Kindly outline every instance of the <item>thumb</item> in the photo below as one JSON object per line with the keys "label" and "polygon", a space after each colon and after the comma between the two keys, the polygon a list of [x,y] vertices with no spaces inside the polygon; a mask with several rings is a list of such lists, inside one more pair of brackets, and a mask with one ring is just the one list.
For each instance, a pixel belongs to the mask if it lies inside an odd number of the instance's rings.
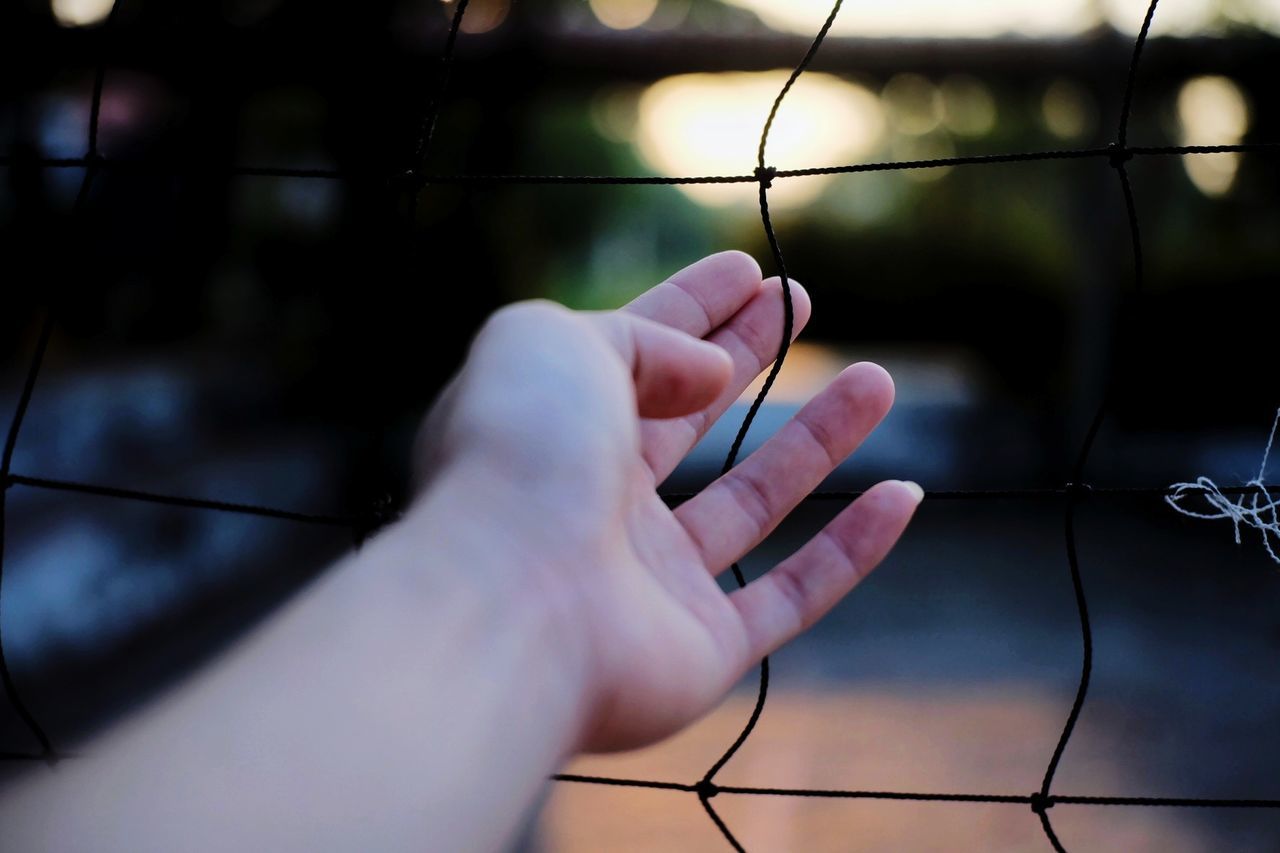
{"label": "thumb", "polygon": [[635,387],[637,407],[641,418],[672,418],[696,412],[711,404],[727,386],[732,374],[732,360],[728,353],[720,347],[672,328],[638,316],[621,312],[594,314],[590,318],[613,345],[630,369]]}

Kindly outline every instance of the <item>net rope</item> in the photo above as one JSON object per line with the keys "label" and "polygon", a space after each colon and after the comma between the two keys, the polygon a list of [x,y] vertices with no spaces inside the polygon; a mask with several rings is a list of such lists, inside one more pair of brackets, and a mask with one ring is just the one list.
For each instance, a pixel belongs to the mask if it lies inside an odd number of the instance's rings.
{"label": "net rope", "polygon": [[[701,176],[636,176],[433,174],[424,170],[445,93],[468,0],[457,0],[433,79],[427,84],[415,143],[404,169],[363,171],[243,165],[223,169],[196,161],[105,158],[98,151],[98,131],[106,69],[105,47],[122,0],[117,0],[100,30],[89,117],[86,152],[82,157],[56,158],[0,154],[0,167],[85,170],[71,212],[73,223],[83,215],[95,176],[102,171],[171,174],[228,174],[233,176],[377,182],[401,188],[407,195],[411,223],[419,194],[431,185],[667,185],[757,183],[761,222],[783,290],[784,327],[780,346],[764,382],[745,415],[725,459],[723,471],[733,468],[747,435],[787,356],[794,318],[789,276],[768,203],[774,181],[796,177],[1062,160],[1106,159],[1116,173],[1131,242],[1133,296],[1141,298],[1145,281],[1140,221],[1127,166],[1134,158],[1235,153],[1275,154],[1280,142],[1254,142],[1226,145],[1129,146],[1128,133],[1140,63],[1159,0],[1149,2],[1127,69],[1115,141],[1104,147],[1002,153],[779,170],[767,164],[768,135],[784,99],[821,49],[844,1],[836,0],[823,25],[777,95],[761,131],[753,174]],[[1028,488],[925,491],[928,500],[1062,500],[1065,548],[1081,631],[1081,668],[1074,697],[1038,790],[1028,794],[778,788],[716,784],[715,777],[749,738],[765,707],[769,681],[769,659],[761,661],[757,698],[751,714],[735,740],[696,783],[609,777],[562,773],[551,778],[564,783],[676,791],[694,795],[733,850],[746,850],[710,801],[721,795],[1004,804],[1030,807],[1054,851],[1066,851],[1048,815],[1056,805],[1254,809],[1280,809],[1280,799],[1234,799],[1068,795],[1053,792],[1054,778],[1084,708],[1093,667],[1092,630],[1076,541],[1075,516],[1080,502],[1098,496],[1164,500],[1181,513],[1197,518],[1232,519],[1238,540],[1240,523],[1259,527],[1273,559],[1268,533],[1277,535],[1277,485],[1265,483],[1266,454],[1257,477],[1245,484],[1219,486],[1206,477],[1170,486],[1094,486],[1085,478],[1094,443],[1107,414],[1118,371],[1112,371],[1076,454],[1069,483]],[[56,321],[56,294],[46,307],[0,458],[0,591],[3,595],[5,496],[12,487],[68,492],[350,529],[358,542],[389,515],[381,505],[355,516],[328,515],[246,503],[215,500],[22,474],[12,469],[14,454]],[[52,763],[72,756],[59,752],[20,694],[6,661],[0,624],[0,678],[6,698],[39,746],[38,752],[0,752],[0,760]],[[822,491],[809,495],[810,502],[858,498],[860,491]],[[1198,495],[1216,511],[1202,514],[1185,508],[1181,501]],[[671,491],[662,495],[669,505],[677,505],[695,493]],[[746,583],[739,564],[731,568],[739,587]]]}

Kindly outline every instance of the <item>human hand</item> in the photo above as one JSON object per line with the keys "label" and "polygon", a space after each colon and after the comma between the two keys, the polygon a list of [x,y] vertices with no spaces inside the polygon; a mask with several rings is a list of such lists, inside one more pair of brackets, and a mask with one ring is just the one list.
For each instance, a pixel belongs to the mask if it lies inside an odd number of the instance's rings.
{"label": "human hand", "polygon": [[[848,367],[760,449],[677,509],[668,508],[655,489],[778,351],[782,329],[782,294],[776,278],[763,283],[758,265],[743,253],[727,252],[702,259],[615,312],[574,312],[546,302],[518,303],[495,314],[478,334],[465,364],[427,417],[419,440],[420,511],[449,513],[461,537],[471,536],[465,574],[495,597],[510,595],[513,607],[550,609],[558,647],[566,661],[580,661],[578,749],[603,750],[640,746],[675,732],[711,708],[750,666],[813,624],[879,563],[904,530],[922,496],[918,486],[900,481],[881,482],[851,504],[798,551],[743,589],[725,595],[714,578],[762,541],[877,425],[892,405],[893,383],[884,369],[866,362]],[[796,333],[810,317],[808,295],[792,282]]]}

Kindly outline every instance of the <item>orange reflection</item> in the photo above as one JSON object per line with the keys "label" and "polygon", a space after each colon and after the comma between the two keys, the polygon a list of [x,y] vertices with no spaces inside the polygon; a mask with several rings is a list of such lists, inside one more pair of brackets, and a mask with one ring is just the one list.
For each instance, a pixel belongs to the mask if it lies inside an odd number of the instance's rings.
{"label": "orange reflection", "polygon": [[[506,19],[510,10],[510,0],[470,0],[459,29],[465,34],[481,34],[492,31],[501,25]],[[453,18],[456,0],[442,0],[442,5],[447,17]]]}
{"label": "orange reflection", "polygon": [[[826,789],[1027,793],[1037,788],[1044,771],[1045,743],[1053,744],[1061,727],[1061,694],[1015,684],[970,689],[873,687],[773,691],[755,733],[715,780],[724,785]],[[760,796],[723,793],[711,803],[748,850],[818,853],[849,851],[1040,850],[1046,846],[1040,823],[1027,806],[1015,804],[931,803]],[[679,853],[722,849],[725,844],[692,793],[557,783],[539,820],[542,848],[559,853],[646,853],[657,850]],[[695,783],[735,737],[752,710],[755,694],[735,693],[710,716],[674,738],[649,749],[616,755],[581,757],[567,769],[573,773]],[[1065,806],[1054,809],[1054,824],[1078,849],[1178,853],[1215,849],[1199,823],[1171,809],[1091,809]],[[1128,778],[1122,763],[1124,734],[1087,715],[1072,743],[1072,760],[1060,775],[1073,792],[1130,790],[1140,783]]]}

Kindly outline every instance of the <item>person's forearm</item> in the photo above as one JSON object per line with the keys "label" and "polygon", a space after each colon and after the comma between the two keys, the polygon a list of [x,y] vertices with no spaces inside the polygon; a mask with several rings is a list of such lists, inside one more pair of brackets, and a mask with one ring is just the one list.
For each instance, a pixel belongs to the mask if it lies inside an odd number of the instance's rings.
{"label": "person's forearm", "polygon": [[582,724],[583,658],[564,642],[563,616],[522,590],[487,588],[485,566],[490,560],[520,560],[520,544],[503,519],[489,516],[463,474],[450,474],[406,517],[304,590],[279,614],[164,698],[83,748],[82,756],[23,780],[0,795],[0,822],[6,842],[28,851],[319,850],[496,850],[509,843],[549,774],[571,750]]}

